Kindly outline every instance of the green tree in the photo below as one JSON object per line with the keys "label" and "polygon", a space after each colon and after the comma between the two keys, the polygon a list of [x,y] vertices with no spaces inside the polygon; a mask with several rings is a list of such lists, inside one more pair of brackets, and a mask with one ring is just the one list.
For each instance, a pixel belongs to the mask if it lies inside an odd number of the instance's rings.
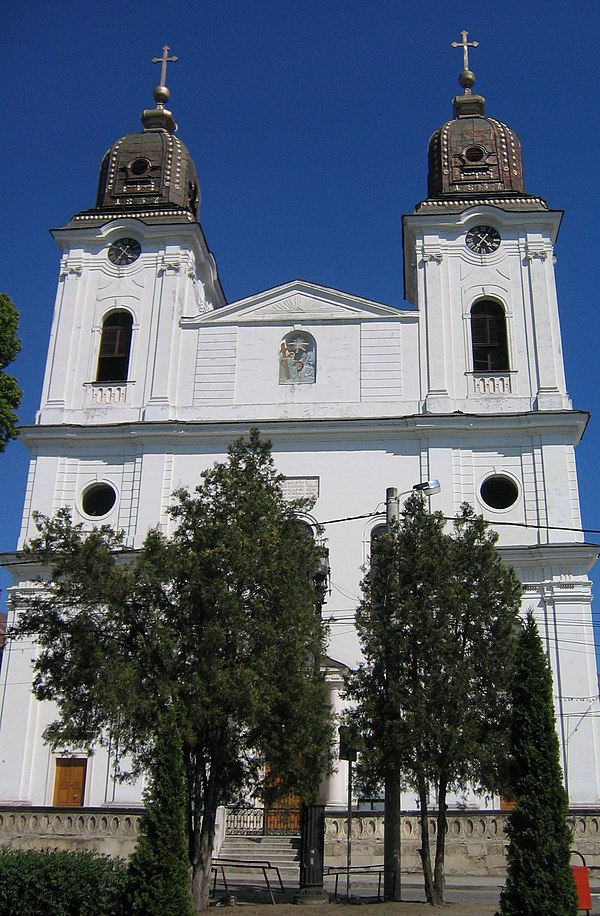
{"label": "green tree", "polygon": [[168,709],[159,719],[150,777],[150,783],[144,797],[145,811],[136,848],[129,864],[130,912],[134,916],[192,916],[189,882],[189,857],[186,837],[187,801],[182,741],[173,711]]}
{"label": "green tree", "polygon": [[157,530],[150,531],[140,552],[125,551],[123,536],[106,527],[89,531],[72,524],[67,509],[52,519],[39,518],[40,535],[28,548],[29,557],[41,566],[49,583],[23,610],[14,635],[35,635],[40,647],[35,666],[34,691],[38,698],[56,701],[60,718],[45,733],[53,744],[107,739],[117,721],[120,746],[133,760],[133,771],[152,767],[161,709],[172,708],[180,726],[187,785],[187,822],[192,878],[192,904],[196,911],[207,909],[217,808],[248,792],[265,790],[265,771],[275,775],[280,792],[295,790],[305,801],[312,801],[328,764],[331,733],[327,695],[319,667],[325,637],[313,575],[322,553],[296,520],[302,504],[284,501],[268,443],[253,429],[249,441],[239,440],[229,447],[228,459],[206,471],[193,494],[180,489],[170,513],[177,527],[169,539]]}
{"label": "green tree", "polygon": [[[493,790],[502,783],[510,716],[510,672],[513,653],[513,627],[520,604],[520,586],[513,571],[503,566],[495,546],[496,536],[468,505],[463,506],[452,533],[446,533],[444,516],[427,512],[423,497],[416,493],[407,500],[400,524],[396,522],[377,540],[371,565],[363,583],[364,598],[356,615],[365,661],[347,683],[349,696],[357,703],[353,724],[363,735],[364,746],[359,772],[366,788],[383,780],[394,805],[394,818],[385,804],[389,849],[399,849],[399,805],[401,785],[415,790],[420,805],[421,855],[427,901],[435,905],[444,903],[444,862],[448,790],[472,787]],[[437,819],[434,865],[432,869],[428,819],[431,793],[436,797]],[[399,862],[386,857],[386,868],[391,865],[396,877],[395,886],[386,888],[387,897],[399,896]]]}
{"label": "green tree", "polygon": [[552,694],[552,677],[534,618],[530,611],[517,643],[513,696],[513,717],[511,733],[511,786],[517,805],[508,818],[507,831],[509,839],[507,858],[508,865],[506,886],[501,895],[501,913],[507,916],[529,916],[533,913],[543,913],[547,916],[575,916],[578,910],[577,893],[570,866],[571,832],[567,824],[568,800],[563,784]]}
{"label": "green tree", "polygon": [[18,436],[16,411],[21,402],[22,392],[15,379],[4,371],[9,364],[14,360],[21,348],[20,342],[17,336],[18,320],[18,313],[12,301],[7,295],[0,293],[0,452],[4,450],[8,442]]}

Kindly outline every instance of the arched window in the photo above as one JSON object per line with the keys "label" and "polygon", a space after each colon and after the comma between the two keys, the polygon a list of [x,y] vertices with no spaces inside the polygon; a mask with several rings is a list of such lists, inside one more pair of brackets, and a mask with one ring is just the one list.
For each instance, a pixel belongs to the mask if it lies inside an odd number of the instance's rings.
{"label": "arched window", "polygon": [[124,311],[118,311],[110,313],[103,322],[96,381],[101,382],[114,382],[127,380],[128,375],[133,319],[131,313]]}
{"label": "arched window", "polygon": [[378,539],[387,532],[387,524],[382,523],[375,526],[372,530],[370,536],[370,563],[372,567],[376,564],[376,548]]}
{"label": "arched window", "polygon": [[284,385],[299,384],[313,384],[316,380],[316,341],[310,333],[303,331],[292,331],[285,335],[280,344],[279,353],[279,383]]}
{"label": "arched window", "polygon": [[473,305],[471,311],[471,325],[473,356],[473,368],[475,372],[507,371],[509,367],[507,336],[505,314],[501,305],[491,300],[480,300]]}

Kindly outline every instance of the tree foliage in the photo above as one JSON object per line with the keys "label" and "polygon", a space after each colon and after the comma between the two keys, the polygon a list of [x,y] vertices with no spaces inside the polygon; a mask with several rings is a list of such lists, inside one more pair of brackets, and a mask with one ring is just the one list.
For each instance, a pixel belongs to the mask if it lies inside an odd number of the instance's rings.
{"label": "tree foliage", "polygon": [[149,786],[144,797],[145,811],[136,848],[129,864],[129,913],[133,916],[192,916],[189,882],[189,858],[186,837],[187,805],[182,741],[173,710],[165,710],[160,719],[153,755]]}
{"label": "tree foliage", "polygon": [[295,790],[308,802],[314,797],[328,761],[330,737],[329,706],[318,663],[325,644],[314,577],[321,551],[296,521],[303,504],[284,501],[268,443],[253,429],[249,441],[239,440],[229,447],[228,459],[206,471],[194,493],[178,490],[170,513],[176,527],[169,539],[157,529],[149,532],[140,552],[125,551],[123,535],[104,527],[88,531],[72,523],[66,509],[52,519],[39,518],[40,535],[28,548],[29,557],[45,567],[50,584],[23,609],[15,635],[35,635],[41,648],[35,665],[34,690],[38,698],[55,700],[60,716],[46,734],[54,744],[105,741],[116,728],[123,753],[129,753],[135,769],[152,766],[161,710],[172,708],[180,728],[187,785],[188,833],[193,874],[193,903],[196,911],[207,907],[216,810],[243,792],[265,790],[265,763],[280,791]]}
{"label": "tree foliage", "polygon": [[563,784],[552,694],[552,677],[533,615],[529,613],[517,644],[513,697],[513,717],[511,733],[511,786],[517,805],[508,818],[507,831],[509,839],[506,886],[501,896],[501,913],[505,916],[528,916],[533,913],[543,913],[549,916],[573,916],[578,912],[576,888],[570,867],[571,832],[567,824],[568,798]]}
{"label": "tree foliage", "polygon": [[9,441],[18,436],[16,411],[21,402],[22,392],[14,377],[4,371],[9,364],[14,360],[21,348],[20,342],[17,336],[18,322],[18,313],[12,301],[7,295],[0,293],[0,452],[3,451]]}
{"label": "tree foliage", "polygon": [[[353,725],[364,735],[364,749],[359,774],[365,784],[387,781],[393,786],[394,773],[418,795],[421,819],[421,855],[428,902],[438,904],[444,901],[444,849],[446,830],[446,799],[448,791],[473,786],[492,790],[502,783],[508,736],[510,704],[510,674],[513,650],[513,628],[520,602],[520,586],[513,571],[503,566],[495,548],[496,536],[469,506],[464,505],[451,533],[446,533],[444,516],[428,513],[422,496],[415,494],[408,499],[401,519],[376,541],[370,568],[363,583],[364,598],[357,613],[357,625],[366,661],[349,680],[348,695],[357,703]],[[435,869],[431,864],[428,816],[430,794],[437,799]]]}

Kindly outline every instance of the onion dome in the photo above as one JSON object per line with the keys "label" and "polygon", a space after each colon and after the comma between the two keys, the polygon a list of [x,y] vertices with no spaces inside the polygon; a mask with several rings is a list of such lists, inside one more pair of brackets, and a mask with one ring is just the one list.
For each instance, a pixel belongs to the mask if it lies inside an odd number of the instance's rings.
{"label": "onion dome", "polygon": [[518,206],[523,204],[545,206],[544,202],[525,193],[524,186],[521,145],[517,134],[505,124],[493,118],[485,117],[485,98],[472,92],[476,76],[468,67],[468,47],[477,46],[477,42],[466,42],[467,33],[463,32],[463,43],[453,43],[455,47],[463,47],[466,65],[458,77],[464,93],[454,98],[454,118],[443,124],[430,138],[428,150],[428,199],[422,205],[445,202],[445,206],[464,201],[468,206],[475,202]]}
{"label": "onion dome", "polygon": [[162,62],[161,82],[153,91],[156,108],[144,110],[141,116],[143,131],[124,135],[112,145],[103,158],[100,172],[96,207],[76,216],[74,220],[87,222],[119,216],[129,216],[149,222],[194,222],[198,220],[199,188],[195,166],[186,145],[174,135],[177,128],[171,112],[164,107],[171,94],[165,84],[166,62],[178,59],[166,56],[169,49],[165,45],[162,58],[154,58],[154,62]]}

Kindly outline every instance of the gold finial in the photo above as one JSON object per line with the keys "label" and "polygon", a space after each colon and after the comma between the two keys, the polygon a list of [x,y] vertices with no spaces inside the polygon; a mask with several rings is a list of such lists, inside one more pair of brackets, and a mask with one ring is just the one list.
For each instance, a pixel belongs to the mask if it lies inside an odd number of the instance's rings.
{"label": "gold finial", "polygon": [[155,89],[153,94],[157,103],[157,107],[162,107],[169,97],[170,93],[166,86],[166,71],[168,62],[174,62],[179,59],[175,56],[168,57],[168,53],[170,49],[169,45],[164,45],[162,51],[162,56],[152,58],[152,63],[161,63],[161,70],[160,83]]}
{"label": "gold finial", "polygon": [[475,75],[469,68],[468,51],[469,47],[479,47],[479,41],[468,41],[468,31],[461,31],[462,38],[462,42],[452,42],[452,47],[457,48],[461,47],[463,50],[463,70],[459,76],[459,82],[463,87],[466,95],[471,94],[471,89],[475,82]]}
{"label": "gold finial", "polygon": [[156,109],[146,109],[142,112],[141,119],[145,130],[165,130],[173,134],[177,128],[171,112],[165,108],[165,104],[168,100],[170,95],[169,89],[165,86],[167,63],[179,60],[174,56],[168,57],[169,45],[164,45],[162,51],[162,56],[152,58],[152,63],[161,63],[161,73],[159,85],[154,88],[153,95],[156,105]]}

